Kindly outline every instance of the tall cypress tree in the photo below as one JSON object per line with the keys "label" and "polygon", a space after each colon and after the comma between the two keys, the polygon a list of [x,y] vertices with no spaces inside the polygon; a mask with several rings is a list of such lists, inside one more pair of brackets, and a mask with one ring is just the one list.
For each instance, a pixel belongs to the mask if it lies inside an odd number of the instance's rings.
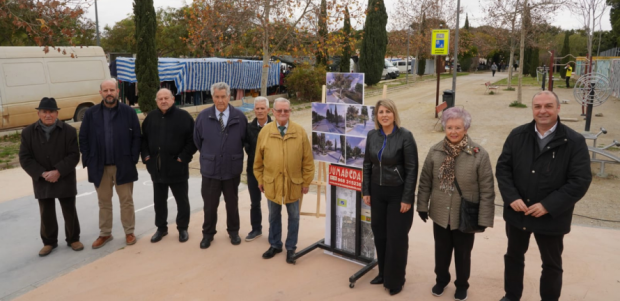
{"label": "tall cypress tree", "polygon": [[468,19],[468,14],[466,14],[466,18],[464,26],[464,30],[465,29],[469,30],[470,28],[470,27]]}
{"label": "tall cypress tree", "polygon": [[328,33],[327,26],[327,7],[326,0],[321,0],[320,10],[318,24],[319,27],[318,32],[318,47],[316,55],[316,64],[326,66],[328,65],[328,54],[326,42],[327,37]]}
{"label": "tall cypress tree", "polygon": [[134,17],[136,32],[137,55],[135,65],[135,71],[138,83],[139,99],[139,105],[142,112],[147,113],[157,108],[155,100],[160,83],[158,73],[158,57],[156,47],[156,36],[157,24],[155,10],[153,4],[153,0],[134,0]]}
{"label": "tall cypress tree", "polygon": [[364,28],[364,33],[361,48],[360,66],[361,72],[365,73],[365,83],[370,86],[377,84],[381,80],[381,76],[384,68],[384,62],[388,39],[386,28],[388,17],[386,10],[385,5],[383,0],[369,0]]}
{"label": "tall cypress tree", "polygon": [[351,51],[350,40],[351,30],[350,17],[348,7],[345,6],[345,12],[343,32],[344,39],[343,40],[343,52],[339,67],[340,72],[350,72],[350,65]]}
{"label": "tall cypress tree", "polygon": [[529,70],[530,76],[535,77],[537,76],[537,67],[539,67],[539,48],[533,48],[531,54],[531,61],[529,67],[530,68]]}
{"label": "tall cypress tree", "polygon": [[[561,57],[564,57],[561,61],[562,64],[567,64],[570,60],[571,58],[567,56],[570,52],[570,48],[569,39],[572,32],[570,31],[566,31],[565,34],[563,46],[561,52]],[[564,79],[566,75],[566,69],[563,68],[565,67],[561,67],[560,71],[561,77],[562,78]]]}

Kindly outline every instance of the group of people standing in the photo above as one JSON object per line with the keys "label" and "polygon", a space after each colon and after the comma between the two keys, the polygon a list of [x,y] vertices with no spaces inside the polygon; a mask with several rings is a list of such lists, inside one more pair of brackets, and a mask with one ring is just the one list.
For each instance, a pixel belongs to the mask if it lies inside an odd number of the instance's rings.
{"label": "group of people standing", "polygon": [[[504,215],[508,245],[505,257],[504,287],[505,295],[500,301],[518,301],[522,298],[525,258],[531,234],[536,238],[543,264],[540,286],[540,296],[543,301],[559,300],[562,283],[562,256],[564,235],[569,233],[575,204],[586,194],[592,179],[588,149],[583,136],[561,123],[559,116],[560,102],[556,93],[542,90],[532,98],[533,121],[514,129],[507,138],[497,163],[495,175],[504,204]],[[471,254],[475,239],[475,233],[460,230],[461,206],[465,200],[479,205],[477,220],[478,227],[483,230],[494,225],[495,197],[494,176],[488,153],[467,134],[472,121],[471,115],[462,108],[455,107],[444,110],[441,121],[445,132],[444,139],[430,148],[419,176],[416,211],[423,221],[432,220],[435,245],[435,284],[430,290],[433,296],[441,296],[451,279],[449,268],[454,253],[456,275],[454,300],[461,301],[468,299],[469,280],[471,268]],[[412,225],[416,183],[418,182],[418,151],[412,133],[401,126],[397,108],[391,100],[381,100],[376,104],[375,129],[368,133],[363,171],[362,193],[364,202],[371,207],[371,225],[374,235],[379,269],[378,274],[370,283],[381,284],[394,296],[403,290],[408,254],[408,233]]]}
{"label": "group of people standing", "polygon": [[281,209],[286,206],[289,216],[288,236],[286,240],[287,262],[292,263],[297,242],[299,223],[299,198],[307,192],[314,175],[314,164],[309,140],[304,128],[289,119],[291,112],[290,102],[282,97],[274,101],[274,123],[269,116],[270,108],[268,98],[260,97],[255,100],[255,119],[249,123],[244,114],[229,104],[231,88],[225,83],[215,83],[211,89],[215,105],[202,111],[195,121],[189,113],[174,106],[174,96],[170,90],[161,88],[156,95],[157,109],[149,113],[141,125],[134,110],[119,101],[117,83],[113,80],[104,80],[99,88],[102,102],[87,110],[80,128],[79,139],[76,129],[58,119],[58,107],[54,98],[42,98],[38,109],[39,120],[23,130],[19,157],[23,169],[31,176],[36,198],[40,204],[41,220],[40,233],[44,246],[39,252],[39,256],[48,256],[58,245],[58,227],[55,210],[55,198],[59,199],[65,221],[66,243],[75,251],[83,250],[84,246],[80,241],[80,229],[76,206],[76,168],[81,156],[83,165],[87,169],[89,182],[94,184],[98,196],[100,234],[92,245],[93,250],[100,248],[112,240],[112,199],[114,188],[119,198],[121,219],[127,245],[134,245],[138,239],[134,236],[135,218],[133,195],[133,183],[138,180],[137,164],[141,156],[153,183],[155,219],[157,229],[150,240],[154,243],[161,241],[168,233],[168,191],[171,190],[178,207],[176,222],[180,242],[189,241],[190,206],[188,195],[189,164],[196,152],[200,150],[200,170],[202,177],[202,194],[204,205],[204,218],[200,248],[208,249],[216,233],[217,213],[222,193],[226,204],[228,237],[233,245],[241,244],[238,204],[238,191],[244,160],[244,149],[248,156],[248,184],[252,202],[251,217],[252,230],[244,240],[251,241],[262,235],[261,192],[269,199],[269,248],[262,256],[267,259],[282,251]]}
{"label": "group of people standing", "polygon": [[[261,195],[266,195],[269,212],[269,248],[261,257],[269,259],[287,249],[287,263],[293,263],[299,228],[299,198],[307,193],[314,176],[314,163],[308,135],[302,126],[290,120],[291,106],[287,99],[279,98],[274,101],[272,122],[269,101],[263,97],[256,97],[254,107],[255,119],[249,122],[241,111],[229,105],[230,89],[226,83],[216,83],[210,88],[215,105],[202,111],[195,120],[186,111],[175,108],[173,92],[163,88],[156,95],[157,110],[149,113],[141,127],[134,109],[118,101],[117,83],[106,79],[99,88],[103,101],[87,110],[78,135],[75,129],[57,118],[59,108],[53,98],[44,98],[37,109],[40,120],[23,130],[19,157],[22,167],[31,177],[41,213],[41,236],[44,246],[38,254],[47,257],[59,243],[54,199],[59,199],[65,220],[66,243],[75,251],[83,250],[75,202],[77,192],[75,168],[81,159],[88,172],[88,180],[95,185],[99,203],[99,236],[91,246],[96,250],[112,240],[112,199],[114,187],[119,197],[121,216],[127,245],[136,244],[133,184],[138,178],[136,166],[141,156],[153,182],[156,233],[150,239],[154,244],[168,235],[167,212],[168,189],[172,191],[178,206],[176,222],[180,242],[187,242],[190,211],[188,192],[189,164],[196,152],[200,151],[201,192],[204,204],[201,249],[209,248],[216,233],[218,207],[223,193],[227,217],[227,232],[232,245],[241,244],[238,193],[244,159],[244,149],[248,156],[247,176],[251,202],[250,218],[252,229],[244,240],[251,241],[262,235]],[[453,254],[456,268],[455,300],[466,300],[475,234],[459,230],[462,199],[479,204],[478,227],[493,227],[495,206],[494,177],[488,153],[467,134],[472,121],[470,114],[462,108],[449,108],[441,115],[446,137],[430,148],[418,179],[418,149],[412,133],[402,126],[397,108],[393,101],[384,98],[375,105],[375,129],[368,132],[363,170],[362,193],[364,202],[371,207],[371,227],[374,235],[379,271],[370,284],[382,284],[393,295],[400,293],[404,287],[409,244],[408,237],[414,217],[413,208],[417,183],[417,213],[425,223],[429,218],[433,221],[436,284],[431,288],[432,295],[441,296],[451,279],[449,269]],[[585,138],[559,121],[560,101],[554,92],[544,91],[534,95],[532,102],[534,120],[513,130],[507,138],[496,166],[496,177],[503,200],[508,246],[505,256],[504,301],[519,301],[523,290],[524,256],[528,248],[530,236],[534,234],[540,250],[543,263],[540,294],[543,301],[559,299],[562,283],[562,266],[563,236],[569,232],[575,203],[585,195],[591,182],[590,161]],[[282,207],[288,212],[288,231],[286,241],[282,242]]]}

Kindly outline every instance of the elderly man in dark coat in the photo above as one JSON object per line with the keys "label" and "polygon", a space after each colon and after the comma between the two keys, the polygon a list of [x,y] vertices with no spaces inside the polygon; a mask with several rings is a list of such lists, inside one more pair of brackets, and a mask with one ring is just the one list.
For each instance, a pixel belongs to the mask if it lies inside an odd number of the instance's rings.
{"label": "elderly man in dark coat", "polygon": [[19,159],[22,167],[32,178],[35,196],[39,203],[41,219],[40,235],[45,246],[39,251],[39,256],[47,256],[57,247],[58,227],[56,216],[54,199],[58,197],[61,207],[65,222],[65,233],[67,245],[75,251],[83,250],[83,244],[79,241],[80,229],[76,208],[76,175],[75,168],[80,158],[76,129],[58,119],[58,107],[54,98],[43,98],[37,108],[39,120],[22,131]]}
{"label": "elderly man in dark coat", "polygon": [[159,241],[168,234],[167,220],[168,214],[167,202],[169,189],[171,190],[177,204],[177,216],[176,221],[180,242],[186,242],[189,238],[187,231],[190,219],[190,207],[188,195],[189,164],[197,150],[193,142],[194,120],[188,112],[174,107],[174,96],[169,89],[163,88],[158,91],[156,98],[158,109],[149,113],[142,125],[142,157],[153,182],[155,219],[157,230],[151,239],[152,244]]}
{"label": "elderly man in dark coat", "polygon": [[79,137],[83,166],[88,168],[88,181],[94,184],[97,192],[99,204],[99,222],[100,234],[92,246],[94,250],[100,248],[113,239],[112,230],[113,212],[112,207],[113,187],[119,196],[121,221],[124,228],[126,244],[131,246],[138,240],[134,234],[135,218],[133,199],[133,182],[138,181],[138,173],[136,167],[140,154],[141,141],[140,124],[136,113],[133,108],[120,102],[118,98],[118,89],[115,79],[109,79],[102,82],[100,88],[100,93],[103,99],[101,103],[90,108],[86,112],[80,128]]}
{"label": "elderly man in dark coat", "polygon": [[501,301],[518,301],[522,298],[525,254],[528,249],[530,238],[533,232],[540,251],[542,262],[542,273],[540,281],[540,296],[543,301],[556,301],[560,298],[562,283],[562,256],[564,235],[570,232],[572,216],[575,204],[585,195],[592,180],[588,148],[583,136],[560,122],[559,114],[560,104],[558,96],[550,91],[541,91],[534,95],[532,103],[534,121],[514,129],[507,138],[497,163],[496,175],[500,192],[504,202],[504,216],[508,241],[508,247],[504,259],[505,263],[504,284],[506,294]]}
{"label": "elderly man in dark coat", "polygon": [[204,206],[203,238],[200,244],[201,250],[209,247],[216,232],[217,212],[222,193],[226,204],[227,220],[227,231],[233,245],[238,245],[242,242],[239,235],[240,223],[238,205],[238,188],[243,166],[243,149],[246,138],[246,129],[248,122],[246,116],[239,110],[229,105],[230,91],[228,84],[221,82],[212,85],[211,91],[215,105],[202,111],[198,116],[196,120],[194,135],[194,141],[200,153],[200,162],[202,178],[202,186],[201,190]]}

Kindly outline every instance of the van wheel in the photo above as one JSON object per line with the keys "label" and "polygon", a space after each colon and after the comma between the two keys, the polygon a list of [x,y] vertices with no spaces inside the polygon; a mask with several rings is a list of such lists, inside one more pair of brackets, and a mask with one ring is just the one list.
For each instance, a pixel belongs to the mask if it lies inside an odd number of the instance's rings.
{"label": "van wheel", "polygon": [[82,106],[77,108],[74,118],[75,123],[76,122],[79,122],[83,120],[84,117],[86,112],[86,111],[90,108],[86,106]]}

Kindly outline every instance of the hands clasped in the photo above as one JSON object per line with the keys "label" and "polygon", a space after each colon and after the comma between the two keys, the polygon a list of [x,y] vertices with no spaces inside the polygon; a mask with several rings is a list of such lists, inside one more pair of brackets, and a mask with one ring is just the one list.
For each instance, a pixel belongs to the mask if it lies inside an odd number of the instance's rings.
{"label": "hands clasped", "polygon": [[530,215],[537,218],[543,216],[548,213],[548,212],[541,203],[538,203],[531,206],[530,207],[526,206],[522,199],[517,199],[510,204],[510,207],[517,212],[524,212],[526,216],[527,215]]}

